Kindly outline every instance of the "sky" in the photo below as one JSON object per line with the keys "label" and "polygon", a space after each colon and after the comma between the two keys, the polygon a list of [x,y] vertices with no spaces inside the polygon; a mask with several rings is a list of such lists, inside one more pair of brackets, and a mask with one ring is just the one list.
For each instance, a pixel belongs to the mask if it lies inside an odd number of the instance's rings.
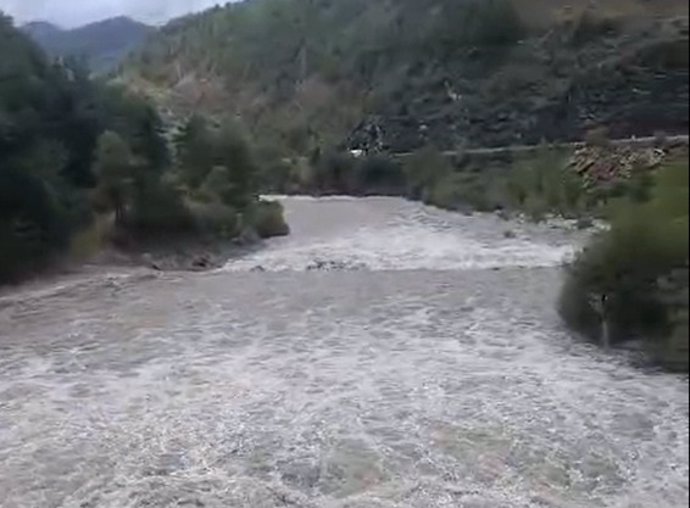
{"label": "sky", "polygon": [[226,0],[0,0],[0,10],[12,16],[17,24],[38,20],[51,22],[66,28],[70,28],[112,17],[124,15],[151,24],[159,24],[177,16],[204,9],[228,1]]}

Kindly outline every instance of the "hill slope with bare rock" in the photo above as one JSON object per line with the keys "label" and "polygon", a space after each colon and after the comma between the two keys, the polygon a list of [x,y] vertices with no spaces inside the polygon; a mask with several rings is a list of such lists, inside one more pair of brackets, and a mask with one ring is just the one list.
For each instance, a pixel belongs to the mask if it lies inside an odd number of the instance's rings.
{"label": "hill slope with bare rock", "polygon": [[326,2],[307,0],[265,0],[226,5],[170,23],[124,66],[123,77],[132,86],[152,95],[172,114],[193,111],[235,113],[262,138],[297,153],[335,144],[358,148],[374,142],[391,151],[410,151],[431,141],[445,149],[459,146],[495,146],[581,139],[592,126],[606,125],[614,138],[649,135],[657,131],[686,133],[688,125],[688,38],[687,5],[677,0],[601,0],[586,7],[571,7],[563,3],[534,0],[498,0],[482,1],[418,0]]}

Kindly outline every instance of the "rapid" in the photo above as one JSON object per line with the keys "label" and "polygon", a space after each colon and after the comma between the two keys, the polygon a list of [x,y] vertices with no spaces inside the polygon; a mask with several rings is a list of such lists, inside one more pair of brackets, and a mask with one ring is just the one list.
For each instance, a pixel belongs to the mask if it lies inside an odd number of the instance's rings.
{"label": "rapid", "polygon": [[365,508],[682,507],[688,504],[688,378],[637,367],[630,354],[605,352],[578,339],[562,326],[555,309],[564,264],[588,237],[565,222],[535,225],[479,214],[467,217],[392,198],[290,198],[282,198],[293,233],[228,262],[223,269],[205,273],[154,273],[130,269],[86,273],[38,287],[26,287],[0,297],[0,506],[8,508],[245,507]]}

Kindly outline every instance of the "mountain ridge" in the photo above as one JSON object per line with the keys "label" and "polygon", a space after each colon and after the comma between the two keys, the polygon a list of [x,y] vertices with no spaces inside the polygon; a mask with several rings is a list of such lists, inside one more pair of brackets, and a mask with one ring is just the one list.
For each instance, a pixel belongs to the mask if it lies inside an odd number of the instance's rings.
{"label": "mountain ridge", "polygon": [[335,143],[355,147],[370,143],[371,132],[382,132],[384,149],[407,152],[433,142],[448,150],[460,145],[496,146],[582,140],[588,130],[604,124],[615,138],[650,135],[655,132],[686,133],[688,124],[687,5],[677,0],[662,0],[652,5],[642,0],[600,0],[595,7],[569,5],[566,1],[522,0],[417,0],[387,0],[375,3],[354,0],[347,3],[309,0],[264,0],[217,7],[166,25],[126,62],[119,79],[152,96],[167,110],[184,116],[196,111],[237,116],[259,137],[297,154]]}
{"label": "mountain ridge", "polygon": [[19,28],[28,35],[52,57],[75,57],[84,58],[93,71],[99,73],[111,71],[119,64],[126,54],[143,44],[146,38],[156,30],[152,27],[125,16],[119,16],[91,23],[72,29],[64,29],[54,24],[43,21],[35,21],[24,24]]}

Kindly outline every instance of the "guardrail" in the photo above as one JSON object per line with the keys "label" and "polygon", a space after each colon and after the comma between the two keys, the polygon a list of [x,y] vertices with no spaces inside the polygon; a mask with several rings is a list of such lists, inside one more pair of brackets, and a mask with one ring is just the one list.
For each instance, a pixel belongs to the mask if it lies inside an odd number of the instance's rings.
{"label": "guardrail", "polygon": [[[540,149],[544,145],[512,145],[510,146],[487,148],[468,148],[459,153],[457,150],[443,151],[442,154],[447,157],[452,157],[461,153],[465,155],[494,155],[531,152]],[[655,137],[643,137],[639,138],[629,138],[608,141],[612,146],[627,146],[629,145],[642,146],[648,145],[653,147],[659,140]],[[666,137],[664,142],[668,144],[690,144],[690,136],[686,135],[675,135]],[[558,148],[571,148],[575,149],[584,147],[588,144],[583,141],[578,142],[560,143],[547,144],[547,146]],[[391,155],[395,158],[404,158],[412,156],[414,152],[402,152]]]}

